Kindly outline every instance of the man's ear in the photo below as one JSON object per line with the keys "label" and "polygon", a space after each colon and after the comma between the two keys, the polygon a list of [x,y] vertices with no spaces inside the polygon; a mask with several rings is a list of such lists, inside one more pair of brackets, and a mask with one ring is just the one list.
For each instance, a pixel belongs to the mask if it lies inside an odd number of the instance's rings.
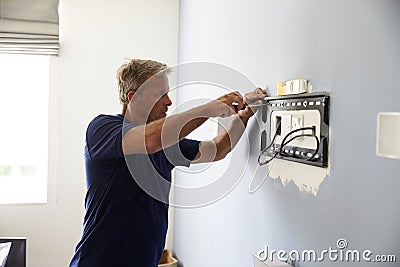
{"label": "man's ear", "polygon": [[128,102],[130,102],[135,101],[136,97],[135,91],[129,91],[127,96]]}

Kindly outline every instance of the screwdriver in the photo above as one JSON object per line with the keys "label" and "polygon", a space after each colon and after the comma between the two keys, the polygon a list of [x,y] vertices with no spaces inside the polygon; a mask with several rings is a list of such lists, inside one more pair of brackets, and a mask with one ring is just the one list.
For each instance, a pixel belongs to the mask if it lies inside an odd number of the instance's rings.
{"label": "screwdriver", "polygon": [[[251,104],[249,105],[245,103],[244,104],[241,110],[244,110],[247,106],[252,107],[257,107],[265,105],[264,103],[260,104]],[[236,113],[238,110],[238,103],[236,102],[232,102],[232,105],[234,106]],[[264,101],[268,98],[266,97],[262,99]]]}

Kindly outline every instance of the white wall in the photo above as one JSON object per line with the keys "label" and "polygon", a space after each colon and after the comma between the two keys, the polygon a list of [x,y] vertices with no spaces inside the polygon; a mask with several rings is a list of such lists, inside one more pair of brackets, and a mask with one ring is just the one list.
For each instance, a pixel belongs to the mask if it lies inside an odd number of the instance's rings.
{"label": "white wall", "polygon": [[12,205],[0,206],[0,236],[26,236],[28,240],[28,267],[60,267],[67,266],[73,254],[74,247],[80,238],[84,212],[85,180],[83,158],[84,136],[87,123],[98,113],[120,113],[120,108],[115,80],[115,72],[125,58],[135,57],[153,59],[172,65],[177,65],[178,19],[179,6],[177,0],[155,0],[87,1],[69,0],[60,2],[60,35],[61,47],[59,57],[52,60],[53,70],[51,114],[52,126],[50,130],[51,152],[49,186],[49,203],[45,205]]}
{"label": "white wall", "polygon": [[[371,250],[376,254],[396,254],[398,263],[349,263],[326,261],[317,263],[301,262],[299,267],[316,266],[398,266],[400,246],[399,172],[400,165],[398,160],[380,158],[375,155],[376,117],[379,111],[399,111],[400,89],[395,81],[400,75],[400,0],[338,0],[332,1],[310,0],[218,0],[186,0],[180,2],[180,35],[179,50],[180,62],[208,61],[226,65],[239,71],[250,78],[258,86],[268,86],[270,95],[276,95],[276,82],[301,77],[311,80],[315,91],[327,90],[331,92],[330,175],[323,182],[316,196],[300,191],[294,183],[283,184],[280,180],[267,179],[256,193],[249,195],[248,190],[256,164],[260,145],[260,135],[254,121],[249,124],[247,136],[232,153],[232,160],[242,157],[244,161],[250,150],[247,169],[237,186],[225,197],[214,203],[195,209],[175,209],[175,219],[174,252],[184,267],[217,266],[228,266],[233,267],[252,266],[251,254],[268,246],[270,250],[320,250],[337,247],[335,242],[340,238],[346,238],[350,249]],[[234,164],[220,177],[235,179],[243,172],[243,167]],[[206,178],[219,175],[219,170],[208,168]],[[193,175],[177,174],[177,181],[193,179]],[[193,94],[179,96],[180,102],[193,98]],[[194,96],[201,97],[204,92],[197,89]],[[241,92],[251,89],[238,87]]]}

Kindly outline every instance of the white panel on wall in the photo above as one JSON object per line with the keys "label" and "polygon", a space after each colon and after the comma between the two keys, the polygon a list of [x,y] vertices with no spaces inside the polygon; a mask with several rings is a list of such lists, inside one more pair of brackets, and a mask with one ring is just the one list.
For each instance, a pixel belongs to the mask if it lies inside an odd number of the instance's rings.
{"label": "white panel on wall", "polygon": [[379,113],[377,117],[377,131],[376,152],[378,156],[384,157],[395,158],[400,159],[400,113]]}

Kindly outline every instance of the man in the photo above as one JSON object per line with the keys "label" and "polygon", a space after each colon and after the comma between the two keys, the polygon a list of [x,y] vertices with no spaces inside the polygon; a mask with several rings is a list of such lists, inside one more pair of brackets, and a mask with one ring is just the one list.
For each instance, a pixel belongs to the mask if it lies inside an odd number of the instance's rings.
{"label": "man", "polygon": [[[122,113],[117,115],[99,115],[88,126],[86,137],[85,156],[87,191],[85,202],[86,210],[82,239],[77,245],[70,267],[157,267],[164,247],[168,221],[168,206],[169,184],[171,180],[171,170],[176,166],[188,166],[192,163],[210,162],[222,159],[231,151],[243,133],[248,120],[254,113],[249,105],[260,101],[267,95],[259,88],[245,95],[245,99],[237,92],[226,94],[211,102],[172,116],[166,116],[169,107],[172,103],[168,96],[169,86],[167,77],[169,70],[165,64],[149,60],[132,59],[123,64],[117,72],[120,100],[123,106]],[[212,140],[201,142],[184,138],[211,117],[227,117],[235,114],[229,126]]]}

